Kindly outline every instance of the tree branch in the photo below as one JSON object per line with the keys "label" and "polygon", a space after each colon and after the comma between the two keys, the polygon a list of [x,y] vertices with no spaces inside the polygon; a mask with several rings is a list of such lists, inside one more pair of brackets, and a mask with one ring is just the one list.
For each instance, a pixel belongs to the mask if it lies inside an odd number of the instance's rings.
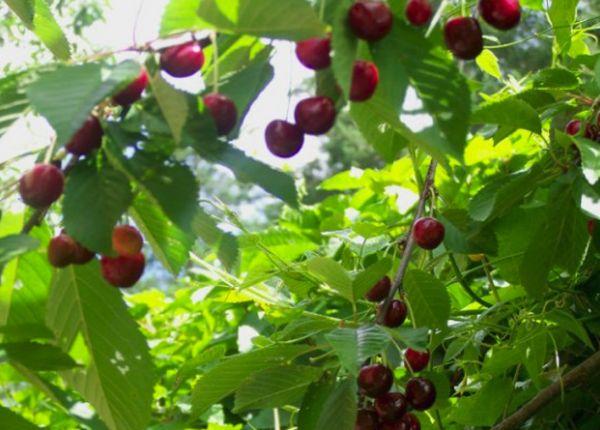
{"label": "tree branch", "polygon": [[533,416],[556,397],[564,390],[571,389],[581,384],[589,383],[591,377],[600,371],[600,352],[599,350],[565,375],[562,379],[555,382],[541,391],[531,400],[513,414],[495,426],[492,430],[510,430],[517,429],[525,422]]}

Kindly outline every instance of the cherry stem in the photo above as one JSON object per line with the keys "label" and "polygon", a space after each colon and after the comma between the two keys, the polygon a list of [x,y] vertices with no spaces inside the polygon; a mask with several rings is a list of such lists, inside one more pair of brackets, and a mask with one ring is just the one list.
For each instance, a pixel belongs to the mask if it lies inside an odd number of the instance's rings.
{"label": "cherry stem", "polygon": [[217,32],[211,32],[210,39],[212,41],[213,49],[213,91],[215,94],[218,93],[219,87],[219,54],[217,40]]}
{"label": "cherry stem", "polygon": [[457,279],[459,283],[468,295],[474,300],[478,303],[487,308],[494,306],[492,304],[479,297],[471,288],[464,278],[453,254],[449,253],[448,257]]}
{"label": "cherry stem", "polygon": [[502,302],[498,292],[491,273],[489,262],[486,257],[484,257],[482,262],[483,264],[483,268],[487,278],[490,289],[493,295],[497,302],[498,303]]}

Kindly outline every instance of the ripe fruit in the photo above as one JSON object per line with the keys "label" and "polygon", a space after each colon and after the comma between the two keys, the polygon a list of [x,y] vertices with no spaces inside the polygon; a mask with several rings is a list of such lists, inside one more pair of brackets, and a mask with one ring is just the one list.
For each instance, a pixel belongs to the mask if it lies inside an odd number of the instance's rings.
{"label": "ripe fruit", "polygon": [[290,158],[299,152],[303,145],[304,141],[304,135],[301,129],[296,125],[283,120],[273,120],[267,127],[265,131],[265,138],[267,146],[271,153],[282,158]]}
{"label": "ripe fruit", "polygon": [[381,279],[366,293],[365,298],[372,302],[378,302],[383,300],[388,297],[391,286],[391,279],[387,276],[385,276]]}
{"label": "ripe fruit", "polygon": [[590,236],[593,236],[595,232],[597,223],[595,219],[589,219],[587,223],[587,228]]}
{"label": "ripe fruit", "polygon": [[[401,326],[405,320],[407,315],[407,309],[406,305],[403,301],[397,300],[392,300],[383,321],[383,323],[385,326],[393,328]],[[378,314],[380,314],[383,310],[383,303],[379,305]]]}
{"label": "ripe fruit", "polygon": [[75,242],[76,245],[72,263],[78,265],[83,265],[89,262],[95,257],[95,253],[86,248],[78,242]]}
{"label": "ripe fruit", "polygon": [[425,217],[417,220],[414,225],[413,232],[413,236],[418,246],[424,249],[431,250],[437,248],[443,241],[445,233],[444,225],[436,219],[429,217]]}
{"label": "ripe fruit", "polygon": [[390,32],[393,22],[393,17],[389,7],[386,3],[375,0],[359,0],[353,4],[348,13],[348,22],[354,34],[361,39],[372,42],[377,41],[383,38]]}
{"label": "ripe fruit", "polygon": [[350,100],[356,102],[365,101],[372,97],[377,87],[379,80],[379,74],[377,66],[372,62],[361,60],[359,60],[354,63],[350,95]]}
{"label": "ripe fruit", "polygon": [[411,369],[414,372],[418,372],[426,368],[429,362],[430,354],[427,350],[423,352],[408,348],[405,353],[405,363],[406,367]]}
{"label": "ripe fruit", "polygon": [[411,413],[406,413],[402,418],[400,422],[401,422],[401,426],[400,426],[399,430],[420,430],[421,428],[420,423],[418,419],[415,415]]}
{"label": "ripe fruit", "polygon": [[412,25],[417,26],[422,26],[428,22],[432,15],[432,8],[428,0],[409,0],[405,10],[405,14],[407,19]]}
{"label": "ripe fruit", "polygon": [[451,19],[447,22],[444,28],[444,36],[445,42],[448,48],[453,54],[456,57],[463,60],[471,60],[476,58],[483,50],[483,38],[481,29],[477,19],[469,17],[459,17]]}
{"label": "ripe fruit", "polygon": [[77,246],[74,240],[66,234],[59,234],[59,235],[51,239],[48,246],[47,253],[48,260],[53,267],[62,268],[66,267],[73,262]]}
{"label": "ripe fruit", "polygon": [[358,384],[362,392],[369,397],[378,397],[389,391],[393,383],[393,373],[389,368],[381,364],[376,364],[363,367],[360,371],[358,377]]}
{"label": "ripe fruit", "polygon": [[86,120],[81,127],[73,136],[65,148],[69,153],[81,156],[86,155],[99,148],[102,144],[103,130],[97,117],[90,115]]}
{"label": "ripe fruit", "polygon": [[520,5],[518,0],[480,0],[478,5],[479,13],[488,24],[500,30],[507,30],[513,28],[519,23],[521,14]]}
{"label": "ripe fruit", "polygon": [[331,49],[331,42],[329,37],[324,38],[313,38],[298,42],[296,46],[296,55],[300,62],[306,67],[313,70],[319,70],[327,68],[331,65],[331,57],[330,53]]}
{"label": "ripe fruit", "polygon": [[430,380],[420,377],[410,379],[407,383],[405,393],[408,401],[415,410],[425,410],[429,408],[434,404],[436,397],[436,390],[434,385]]}
{"label": "ripe fruit", "polygon": [[142,94],[148,83],[149,78],[146,70],[143,67],[140,73],[137,78],[126,87],[118,93],[114,95],[112,99],[115,104],[122,106],[127,106],[135,102],[140,99]]}
{"label": "ripe fruit", "polygon": [[166,49],[161,53],[160,60],[161,69],[170,75],[177,78],[181,78],[190,76],[198,72],[204,64],[204,54],[200,45],[196,41],[192,41],[177,46],[173,46]]}
{"label": "ripe fruit", "polygon": [[115,287],[126,288],[133,286],[141,277],[144,271],[145,265],[145,259],[144,254],[140,253],[132,256],[119,256],[115,258],[106,256],[103,256],[101,260],[101,269],[102,275],[107,282]]}
{"label": "ripe fruit", "polygon": [[576,135],[578,134],[581,127],[581,121],[575,119],[568,122],[565,128],[565,133],[569,134],[570,135]]}
{"label": "ripe fruit", "polygon": [[376,398],[374,404],[377,414],[382,421],[395,421],[402,417],[406,411],[408,405],[405,397],[402,393],[386,393]]}
{"label": "ripe fruit", "polygon": [[24,203],[34,208],[43,208],[48,206],[55,202],[62,195],[64,187],[64,176],[61,170],[52,164],[36,164],[31,171],[26,173],[20,178],[19,187],[19,193]]}
{"label": "ripe fruit", "polygon": [[209,111],[214,120],[218,135],[224,136],[230,133],[235,127],[237,120],[237,109],[233,101],[224,95],[216,93],[212,93],[203,97],[203,103]]}
{"label": "ripe fruit", "polygon": [[143,245],[143,238],[140,232],[135,227],[128,225],[121,225],[123,226],[118,226],[113,229],[112,238],[112,245],[114,250],[121,256],[133,256],[141,252]]}
{"label": "ripe fruit", "polygon": [[323,96],[318,96],[305,99],[299,102],[295,109],[295,120],[297,125],[305,134],[316,135],[321,135],[326,133],[334,126],[336,115],[335,104],[331,98]]}
{"label": "ripe fruit", "polygon": [[378,418],[376,413],[372,411],[364,409],[358,410],[355,426],[355,430],[377,430],[378,426]]}

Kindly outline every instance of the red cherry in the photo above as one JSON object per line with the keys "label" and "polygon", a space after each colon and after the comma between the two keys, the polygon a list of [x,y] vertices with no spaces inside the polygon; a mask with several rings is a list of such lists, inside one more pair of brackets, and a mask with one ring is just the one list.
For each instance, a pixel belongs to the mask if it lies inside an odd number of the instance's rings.
{"label": "red cherry", "polygon": [[417,26],[422,26],[428,22],[432,15],[432,8],[428,0],[409,0],[405,10],[405,14],[407,19],[412,25]]}
{"label": "red cherry", "polygon": [[143,237],[137,228],[129,225],[121,225],[123,226],[118,226],[113,229],[112,238],[112,244],[113,248],[118,255],[123,256],[133,256],[141,252],[143,245]]}
{"label": "red cherry", "polygon": [[395,421],[401,418],[407,410],[407,401],[404,395],[400,393],[385,393],[375,399],[374,405],[378,416],[383,421]]}
{"label": "red cherry", "polygon": [[180,78],[191,76],[198,72],[204,64],[205,60],[203,50],[199,43],[194,41],[171,47],[164,50],[160,57],[160,68],[173,77]]}
{"label": "red cherry", "polygon": [[142,94],[148,83],[149,77],[146,70],[142,68],[140,73],[137,78],[126,87],[118,93],[114,95],[112,99],[115,104],[122,106],[127,106],[135,102],[140,99]]}
{"label": "red cherry", "polygon": [[372,42],[377,41],[383,38],[390,32],[393,22],[393,17],[389,7],[386,3],[374,0],[359,0],[353,4],[348,13],[348,22],[354,34],[361,39]]}
{"label": "red cherry", "polygon": [[77,246],[74,240],[66,234],[60,234],[50,240],[47,251],[48,260],[53,267],[62,268],[66,267],[73,262]]}
{"label": "red cherry", "polygon": [[372,411],[364,409],[358,410],[355,426],[355,430],[377,430],[378,426],[378,418],[376,413]]}
{"label": "red cherry", "polygon": [[391,279],[387,276],[385,276],[381,279],[366,293],[365,298],[372,302],[378,302],[383,300],[388,297],[390,289],[392,284]]}
{"label": "red cherry", "polygon": [[589,233],[590,236],[593,236],[595,232],[597,223],[595,219],[589,219],[587,223],[587,229]]}
{"label": "red cherry", "polygon": [[565,132],[570,135],[576,135],[578,134],[581,127],[581,121],[576,119],[572,119],[574,120],[569,121],[566,126],[565,128]]}
{"label": "red cherry", "polygon": [[418,419],[415,415],[411,413],[406,413],[402,418],[400,422],[402,424],[399,430],[420,430],[421,428],[420,423]]}
{"label": "red cherry", "polygon": [[[407,314],[407,309],[406,304],[402,301],[393,299],[384,318],[383,324],[388,327],[394,328],[402,325],[406,318]],[[379,305],[378,314],[382,313],[383,307],[383,303]]]}
{"label": "red cherry", "polygon": [[204,104],[211,114],[214,120],[217,130],[218,135],[223,136],[228,135],[235,127],[237,120],[237,109],[233,101],[224,95],[216,93],[212,93],[203,97],[203,102]]}
{"label": "red cherry", "polygon": [[430,380],[420,377],[409,379],[406,385],[405,393],[408,401],[415,410],[425,410],[429,408],[434,404],[436,397],[436,390],[434,385]]}
{"label": "red cherry", "polygon": [[448,48],[453,54],[456,57],[463,60],[471,60],[476,58],[483,50],[483,38],[481,29],[477,19],[469,17],[459,17],[451,19],[447,22],[444,28],[444,36],[445,42]]}
{"label": "red cherry", "polygon": [[126,288],[133,286],[141,277],[144,271],[145,265],[145,259],[144,254],[140,253],[132,256],[119,256],[115,258],[106,256],[101,257],[101,267],[102,275],[107,282],[115,287]]}
{"label": "red cherry", "polygon": [[405,353],[405,363],[406,367],[411,369],[414,372],[418,372],[426,368],[429,362],[430,354],[427,350],[423,352],[408,348]]}
{"label": "red cherry", "polygon": [[362,392],[369,397],[378,397],[389,391],[393,383],[394,378],[391,369],[381,364],[376,364],[363,367],[361,369],[358,376],[358,384]]}
{"label": "red cherry", "polygon": [[20,178],[19,187],[19,193],[24,203],[31,207],[40,209],[48,206],[55,202],[62,195],[64,187],[64,176],[61,170],[52,164],[36,164],[31,171],[26,173]]}
{"label": "red cherry", "polygon": [[326,133],[334,126],[336,115],[335,104],[331,98],[323,96],[318,96],[305,99],[299,102],[295,109],[295,120],[298,127],[300,127],[305,134],[316,135],[321,135]]}
{"label": "red cherry", "polygon": [[327,68],[331,65],[331,57],[330,53],[331,49],[331,44],[330,37],[325,38],[313,38],[298,42],[296,45],[296,55],[300,62],[306,67],[313,70],[319,70]]}
{"label": "red cherry", "polygon": [[424,249],[431,250],[437,248],[443,241],[445,233],[444,225],[436,219],[429,217],[425,217],[417,220],[414,225],[413,236],[418,246]]}
{"label": "red cherry", "polygon": [[600,127],[596,125],[589,123],[587,123],[585,128],[584,137],[591,140],[595,140],[599,137],[600,133]]}
{"label": "red cherry", "polygon": [[73,136],[66,146],[67,151],[72,154],[81,156],[86,155],[99,148],[102,144],[103,130],[100,122],[97,117],[90,115],[78,131]]}
{"label": "red cherry", "polygon": [[507,30],[513,28],[519,23],[521,14],[520,4],[518,0],[479,0],[478,8],[480,14],[487,23],[500,30]]}
{"label": "red cherry", "polygon": [[299,152],[303,145],[304,141],[304,135],[301,129],[295,125],[283,120],[273,120],[267,127],[265,131],[265,138],[267,146],[271,153],[282,158],[290,158]]}
{"label": "red cherry", "polygon": [[377,66],[373,63],[368,61],[359,60],[354,63],[350,95],[350,100],[356,102],[365,101],[372,97],[377,87],[379,80],[379,74]]}

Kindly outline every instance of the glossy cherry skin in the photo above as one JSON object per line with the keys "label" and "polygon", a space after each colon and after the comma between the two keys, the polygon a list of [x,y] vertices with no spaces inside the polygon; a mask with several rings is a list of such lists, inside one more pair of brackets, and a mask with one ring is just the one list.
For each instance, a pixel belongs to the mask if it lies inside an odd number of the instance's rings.
{"label": "glossy cherry skin", "polygon": [[393,393],[386,393],[376,398],[374,404],[377,414],[382,421],[395,421],[401,418],[407,410],[408,405],[405,395],[395,392]]}
{"label": "glossy cherry skin", "polygon": [[519,0],[479,0],[478,8],[480,14],[485,21],[492,26],[500,30],[508,30],[514,28],[520,22],[521,10]]}
{"label": "glossy cherry skin", "polygon": [[426,217],[416,220],[413,230],[413,236],[418,246],[424,249],[431,250],[437,248],[443,241],[445,234],[445,229],[443,224],[434,218],[429,217]]}
{"label": "glossy cherry skin", "polygon": [[597,221],[594,219],[590,219],[587,223],[587,229],[590,236],[593,236],[595,232],[597,224]]}
{"label": "glossy cherry skin", "polygon": [[358,410],[355,426],[355,430],[377,430],[378,426],[378,418],[377,414],[373,411],[368,410],[364,409]]}
{"label": "glossy cherry skin", "polygon": [[391,279],[387,276],[385,276],[381,279],[366,293],[365,298],[372,302],[379,302],[387,298],[392,284]]}
{"label": "glossy cherry skin", "polygon": [[144,271],[145,265],[145,259],[144,254],[140,253],[132,256],[120,256],[113,258],[114,257],[103,256],[101,259],[101,271],[102,275],[107,282],[115,287],[124,288],[128,288],[134,285],[141,277]]}
{"label": "glossy cherry skin", "polygon": [[565,133],[566,133],[573,136],[578,134],[581,127],[581,121],[576,119],[569,121],[565,127]]}
{"label": "glossy cherry skin", "polygon": [[417,410],[425,410],[429,408],[434,404],[436,397],[436,390],[434,385],[430,380],[420,377],[409,379],[406,385],[405,394],[410,405]]}
{"label": "glossy cherry skin", "polygon": [[420,422],[417,417],[413,414],[411,413],[407,413],[402,417],[401,421],[402,425],[399,430],[419,430],[421,429]]}
{"label": "glossy cherry skin", "polygon": [[445,25],[444,30],[444,37],[446,45],[455,57],[464,60],[471,60],[476,58],[483,50],[483,35],[479,23],[476,18],[466,17],[459,17],[448,20]]}
{"label": "glossy cherry skin", "polygon": [[331,65],[331,41],[329,36],[325,38],[313,38],[298,42],[296,45],[296,55],[299,61],[306,67],[313,70],[321,70],[327,68]]}
{"label": "glossy cherry skin", "polygon": [[393,22],[393,17],[389,6],[383,2],[375,0],[359,0],[349,9],[348,16],[348,23],[354,34],[359,38],[370,42],[374,42],[382,39],[390,32]]}
{"label": "glossy cherry skin", "polygon": [[367,366],[361,368],[358,377],[358,385],[363,393],[367,396],[375,398],[388,392],[392,386],[394,378],[391,369],[381,364],[376,364]]}
{"label": "glossy cherry skin", "polygon": [[86,248],[78,242],[75,242],[76,246],[74,255],[72,263],[78,265],[83,265],[89,262],[95,257],[95,253]]}
{"label": "glossy cherry skin", "polygon": [[198,42],[194,41],[167,48],[161,53],[160,60],[161,69],[170,75],[177,78],[189,77],[201,70],[205,60],[204,54],[202,48]]}
{"label": "glossy cherry skin", "polygon": [[216,93],[212,93],[203,97],[203,102],[213,118],[217,131],[218,135],[223,136],[227,135],[235,128],[237,120],[237,109],[233,101],[224,95]]}
{"label": "glossy cherry skin", "polygon": [[379,72],[377,67],[374,63],[367,61],[359,60],[354,63],[350,94],[350,100],[356,102],[366,101],[372,97],[376,90],[379,80]]}
{"label": "glossy cherry skin", "polygon": [[429,362],[430,356],[429,350],[423,352],[408,348],[405,353],[404,359],[406,367],[411,369],[414,372],[418,372],[426,368]]}
{"label": "glossy cherry skin", "polygon": [[57,167],[51,164],[37,164],[28,172],[21,177],[19,183],[19,193],[24,203],[34,208],[44,208],[50,205],[60,198],[63,192],[64,186],[64,176],[61,170]]}
{"label": "glossy cherry skin", "polygon": [[406,18],[412,25],[417,26],[422,26],[427,23],[430,19],[432,15],[432,8],[428,0],[409,0],[406,7],[405,12]]}
{"label": "glossy cherry skin", "polygon": [[66,234],[60,234],[50,240],[47,251],[48,260],[53,267],[60,268],[65,268],[73,262],[77,246],[74,240]]}
{"label": "glossy cherry skin", "polygon": [[126,87],[118,93],[114,95],[112,99],[115,104],[122,106],[127,106],[135,102],[140,99],[143,92],[147,86],[149,81],[149,77],[146,70],[143,68],[137,78]]}
{"label": "glossy cherry skin", "polygon": [[304,140],[304,135],[301,129],[295,125],[283,120],[273,120],[267,127],[265,131],[265,140],[268,148],[272,154],[282,158],[289,158],[297,154],[303,146]]}
{"label": "glossy cherry skin", "polygon": [[90,115],[79,130],[75,133],[65,148],[71,154],[82,156],[86,155],[99,148],[102,144],[103,130],[100,122],[97,117]]}
{"label": "glossy cherry skin", "polygon": [[[395,328],[401,326],[405,320],[407,315],[407,306],[403,301],[399,300],[392,300],[383,321],[384,325],[391,328]],[[383,303],[380,303],[378,310],[379,315],[383,310]]]}
{"label": "glossy cherry skin", "polygon": [[327,133],[334,125],[336,116],[336,111],[334,101],[328,97],[322,96],[318,96],[301,100],[295,108],[295,120],[297,125],[305,134],[314,135],[322,135]]}
{"label": "glossy cherry skin", "polygon": [[118,226],[113,229],[112,238],[112,245],[115,252],[121,256],[133,256],[141,252],[143,245],[143,237],[137,228],[129,225],[121,225],[123,226]]}

